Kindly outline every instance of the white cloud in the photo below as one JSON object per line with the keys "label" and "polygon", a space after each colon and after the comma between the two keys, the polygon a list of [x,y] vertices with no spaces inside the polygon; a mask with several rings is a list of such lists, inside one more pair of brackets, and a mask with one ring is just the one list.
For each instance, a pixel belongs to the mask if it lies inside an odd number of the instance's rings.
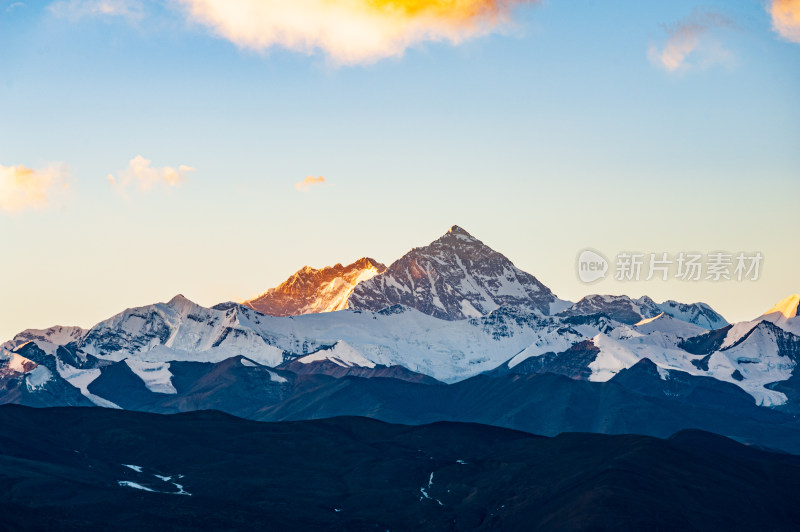
{"label": "white cloud", "polygon": [[189,172],[194,171],[194,168],[182,164],[176,168],[168,166],[162,167],[151,167],[152,161],[138,155],[130,161],[128,167],[116,176],[109,174],[107,178],[112,187],[122,191],[131,185],[136,185],[141,191],[148,191],[157,186],[174,187],[182,183]]}
{"label": "white cloud", "polygon": [[8,212],[17,212],[29,209],[40,209],[49,205],[54,198],[69,189],[69,175],[63,163],[36,170],[21,165],[13,166],[6,166],[0,165],[0,210]]}

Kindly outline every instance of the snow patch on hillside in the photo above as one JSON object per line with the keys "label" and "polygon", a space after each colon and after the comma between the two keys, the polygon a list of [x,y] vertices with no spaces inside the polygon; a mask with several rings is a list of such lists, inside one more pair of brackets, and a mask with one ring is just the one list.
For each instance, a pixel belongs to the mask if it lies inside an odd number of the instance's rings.
{"label": "snow patch on hillside", "polygon": [[[710,374],[715,378],[736,384],[752,395],[760,406],[775,406],[785,404],[788,399],[785,394],[766,388],[768,384],[789,379],[796,364],[790,358],[780,356],[774,332],[766,326],[756,328],[744,341],[734,347],[718,351],[711,356],[708,365]],[[732,376],[737,370],[742,379],[736,379]]]}
{"label": "snow patch on hillside", "polygon": [[640,360],[639,356],[625,346],[621,341],[601,333],[593,338],[593,343],[600,351],[593,362],[591,362],[588,366],[592,371],[589,381],[602,382],[607,381],[614,377],[619,371],[632,367]]}
{"label": "snow patch on hillside", "polygon": [[73,386],[79,389],[81,393],[96,405],[101,407],[121,409],[121,407],[110,401],[89,392],[88,387],[91,383],[101,375],[101,369],[79,369],[57,360],[57,369],[60,376],[66,380]]}
{"label": "snow patch on hillside", "polygon": [[152,362],[141,360],[126,359],[125,363],[144,383],[147,388],[155,393],[174,394],[178,393],[172,383],[172,374],[169,370],[170,366],[169,362]]}
{"label": "snow patch on hillside", "polygon": [[32,392],[42,389],[46,384],[49,381],[53,378],[52,372],[46,367],[38,364],[34,369],[27,373],[25,380],[25,383],[28,390]]}
{"label": "snow patch on hillside", "polygon": [[677,319],[663,312],[655,317],[644,319],[634,325],[637,331],[646,334],[656,332],[672,334],[676,336],[684,339],[698,336],[707,332],[707,330],[701,327],[685,321]]}
{"label": "snow patch on hillside", "polygon": [[569,332],[556,330],[552,331],[544,331],[538,334],[533,342],[522,351],[513,357],[508,363],[508,367],[512,368],[532,357],[540,356],[549,352],[557,353],[565,351],[573,345],[581,340],[580,335]]}
{"label": "snow patch on hillside", "polygon": [[298,359],[298,361],[304,364],[308,364],[320,361],[329,361],[343,367],[351,367],[356,366],[369,368],[373,368],[377,365],[367,358],[361,353],[344,341],[339,341],[331,349],[322,349],[314,353]]}

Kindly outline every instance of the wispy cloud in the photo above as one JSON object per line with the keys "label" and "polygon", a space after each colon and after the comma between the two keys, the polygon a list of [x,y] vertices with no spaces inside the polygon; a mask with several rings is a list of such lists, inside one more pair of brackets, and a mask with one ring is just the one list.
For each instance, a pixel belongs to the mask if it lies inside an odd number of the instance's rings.
{"label": "wispy cloud", "polygon": [[770,11],[773,23],[773,27],[783,38],[800,44],[800,0],[772,0]]}
{"label": "wispy cloud", "polygon": [[[665,26],[667,38],[662,47],[650,46],[648,53],[651,62],[672,72],[682,69],[686,66],[690,55],[696,55],[704,39],[706,39],[712,30],[720,28],[734,28],[735,25],[732,20],[722,14],[710,12],[702,13],[697,12],[673,25]],[[708,65],[730,59],[730,54],[719,45],[705,47],[703,56],[697,64]]]}
{"label": "wispy cloud", "polygon": [[21,2],[13,2],[4,10],[7,12],[11,12],[17,9],[23,8],[25,7],[25,3]]}
{"label": "wispy cloud", "polygon": [[162,167],[151,167],[152,161],[139,155],[133,158],[129,163],[128,167],[116,176],[110,174],[106,177],[113,188],[120,190],[124,190],[133,184],[143,191],[148,191],[157,186],[174,187],[182,183],[186,178],[188,173],[195,169],[185,165],[181,165],[176,168],[168,166]]}
{"label": "wispy cloud", "polygon": [[6,166],[0,165],[0,210],[13,213],[29,209],[40,209],[49,205],[54,198],[69,189],[69,175],[64,164],[57,164],[41,169],[35,170],[22,165],[12,166]]}
{"label": "wispy cloud", "polygon": [[295,188],[299,191],[303,192],[307,192],[311,187],[323,185],[325,182],[325,178],[321,176],[317,177],[311,176],[307,176],[304,180],[299,182],[295,183]]}
{"label": "wispy cloud", "polygon": [[537,0],[237,0],[176,0],[186,7],[191,18],[210,27],[219,35],[242,47],[257,50],[265,50],[273,46],[280,46],[295,51],[310,53],[321,50],[338,64],[350,64],[372,62],[382,58],[401,55],[409,46],[426,41],[445,41],[459,43],[469,38],[486,34],[510,20],[513,8],[518,4],[531,3]]}
{"label": "wispy cloud", "polygon": [[144,13],[144,9],[142,3],[138,0],[60,0],[50,4],[50,9],[53,14],[59,17],[75,19],[90,16],[114,16],[132,19],[139,19],[143,17]]}

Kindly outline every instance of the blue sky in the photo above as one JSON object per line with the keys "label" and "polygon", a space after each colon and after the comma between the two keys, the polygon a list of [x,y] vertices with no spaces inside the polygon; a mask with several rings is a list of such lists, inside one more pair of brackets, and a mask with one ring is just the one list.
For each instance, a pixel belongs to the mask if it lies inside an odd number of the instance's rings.
{"label": "blue sky", "polygon": [[[328,48],[304,54],[279,44],[256,51],[189,15],[185,2],[121,2],[136,9],[133,16],[93,13],[85,7],[99,4],[72,0],[55,9],[47,2],[0,2],[0,165],[40,170],[56,165],[62,183],[39,205],[0,213],[0,236],[5,250],[0,278],[0,337],[5,338],[24,328],[74,324],[88,326],[126,308],[168,299],[178,291],[204,305],[250,297],[275,285],[305,264],[320,267],[368,255],[388,264],[413,246],[425,245],[457,223],[537,277],[563,298],[576,299],[595,291],[709,302],[730,320],[749,319],[798,290],[797,201],[800,196],[800,44],[774,30],[768,2],[569,2],[553,0],[517,6],[509,21],[459,43],[416,41],[401,55],[342,64]],[[574,256],[587,246],[613,257],[617,252],[760,251],[765,257],[762,279],[753,283],[617,282],[609,279],[587,287],[575,277]],[[120,183],[131,160],[141,154],[156,168],[190,166],[175,186],[155,181],[150,188],[110,186],[109,173]],[[672,72],[658,58],[681,28],[690,28],[695,45]],[[307,176],[325,176],[325,184],[302,192],[294,187]]]}

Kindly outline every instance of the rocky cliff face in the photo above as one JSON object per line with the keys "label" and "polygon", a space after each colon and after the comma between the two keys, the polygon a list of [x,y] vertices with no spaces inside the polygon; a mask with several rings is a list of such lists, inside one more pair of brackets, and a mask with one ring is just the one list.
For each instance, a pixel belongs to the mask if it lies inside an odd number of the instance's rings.
{"label": "rocky cliff face", "polygon": [[306,266],[298,271],[278,286],[247,302],[243,304],[264,314],[276,316],[286,316],[335,311],[348,308],[348,300],[356,285],[370,279],[386,270],[384,265],[372,259],[364,257],[347,266],[339,265],[317,269]]}
{"label": "rocky cliff face", "polygon": [[456,320],[484,316],[503,305],[527,311],[550,315],[551,305],[560,301],[551,291],[533,276],[519,269],[506,257],[490,248],[458,226],[453,226],[446,234],[427,246],[413,249],[390,266],[384,273],[356,286],[349,300],[349,308],[378,311],[392,305],[401,304],[441,319]]}

